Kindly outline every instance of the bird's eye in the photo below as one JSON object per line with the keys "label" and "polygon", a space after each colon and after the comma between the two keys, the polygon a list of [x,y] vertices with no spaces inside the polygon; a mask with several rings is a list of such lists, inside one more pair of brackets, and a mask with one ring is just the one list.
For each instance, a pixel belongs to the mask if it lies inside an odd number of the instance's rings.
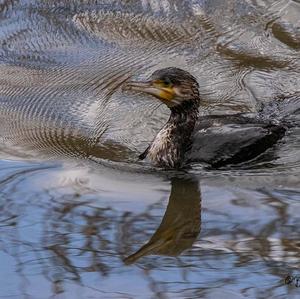
{"label": "bird's eye", "polygon": [[171,87],[172,85],[171,81],[167,79],[163,80],[162,81],[162,85],[163,83],[164,87]]}

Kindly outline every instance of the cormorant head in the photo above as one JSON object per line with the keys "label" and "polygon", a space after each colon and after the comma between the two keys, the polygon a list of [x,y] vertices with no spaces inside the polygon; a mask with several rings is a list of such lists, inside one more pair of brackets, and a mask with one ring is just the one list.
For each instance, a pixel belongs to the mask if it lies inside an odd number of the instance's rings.
{"label": "cormorant head", "polygon": [[125,90],[131,90],[144,92],[154,96],[160,100],[164,103],[170,108],[182,105],[184,103],[193,101],[198,104],[199,98],[199,86],[196,79],[188,72],[178,68],[172,67],[156,70],[150,77],[147,81],[128,81],[124,87]]}

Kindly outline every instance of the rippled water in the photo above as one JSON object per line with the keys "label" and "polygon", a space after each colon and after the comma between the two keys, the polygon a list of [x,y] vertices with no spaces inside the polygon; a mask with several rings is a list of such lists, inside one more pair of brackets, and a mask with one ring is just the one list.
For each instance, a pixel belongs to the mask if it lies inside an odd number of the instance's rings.
{"label": "rippled water", "polygon": [[[0,5],[0,242],[0,298],[276,298],[299,298],[300,290],[292,283],[288,285],[284,281],[287,275],[300,275],[300,216],[300,127],[300,1],[246,0],[242,1],[198,0],[136,0],[116,1],[77,0],[67,1],[1,0]],[[190,71],[199,80],[202,114],[264,111],[264,117],[282,118],[293,123],[285,138],[271,150],[274,159],[222,170],[206,170],[199,164],[193,164],[188,173],[160,171],[143,162],[137,162],[138,155],[144,150],[168,117],[168,109],[146,95],[121,92],[121,85],[130,78],[145,78],[158,68],[176,66]]]}

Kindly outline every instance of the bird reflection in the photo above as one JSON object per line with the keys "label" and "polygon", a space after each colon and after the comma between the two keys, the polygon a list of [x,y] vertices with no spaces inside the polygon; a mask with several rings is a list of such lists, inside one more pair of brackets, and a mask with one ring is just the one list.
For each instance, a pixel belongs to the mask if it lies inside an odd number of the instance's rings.
{"label": "bird reflection", "polygon": [[184,179],[180,178],[173,178],[171,182],[171,191],[167,208],[161,223],[158,228],[149,241],[136,252],[124,259],[124,264],[132,264],[142,257],[153,254],[158,255],[177,256],[187,249],[191,247],[199,234],[201,227],[201,195],[198,181],[193,178]]}

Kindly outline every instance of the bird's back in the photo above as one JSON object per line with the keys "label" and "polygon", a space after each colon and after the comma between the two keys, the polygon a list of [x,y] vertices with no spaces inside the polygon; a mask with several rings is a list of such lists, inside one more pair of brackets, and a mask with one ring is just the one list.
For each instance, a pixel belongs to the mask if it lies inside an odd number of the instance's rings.
{"label": "bird's back", "polygon": [[193,142],[191,150],[187,153],[186,157],[189,162],[199,161],[208,163],[214,167],[221,167],[227,164],[236,164],[250,160],[261,154],[271,147],[285,135],[286,128],[282,125],[272,123],[247,117],[238,114],[227,116],[208,116],[200,118],[195,127],[193,138]]}

